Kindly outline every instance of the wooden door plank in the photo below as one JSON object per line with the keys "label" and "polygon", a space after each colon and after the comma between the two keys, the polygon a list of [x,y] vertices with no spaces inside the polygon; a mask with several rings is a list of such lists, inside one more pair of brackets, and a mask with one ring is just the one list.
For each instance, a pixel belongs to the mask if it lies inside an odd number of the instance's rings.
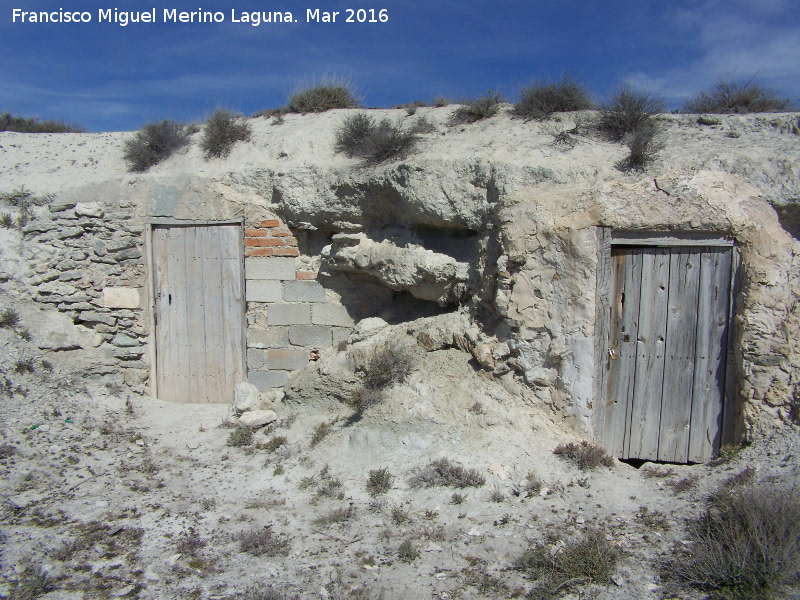
{"label": "wooden door plank", "polygon": [[156,323],[156,366],[158,382],[157,386],[159,399],[169,401],[175,395],[171,375],[172,370],[169,325],[169,307],[165,300],[168,294],[169,275],[168,270],[169,261],[168,256],[168,230],[164,228],[155,228],[153,232],[152,250],[153,256]]}
{"label": "wooden door plank", "polygon": [[729,305],[729,325],[727,355],[726,361],[725,396],[723,406],[723,416],[721,445],[741,441],[742,431],[742,406],[736,395],[737,388],[736,383],[737,376],[735,364],[735,350],[736,332],[733,317],[736,312],[736,303],[740,293],[742,284],[739,272],[741,261],[741,256],[735,247],[732,252],[731,263],[731,291]]}
{"label": "wooden door plank", "polygon": [[668,287],[670,275],[670,249],[658,248],[647,248],[642,251],[642,276],[636,362],[634,378],[634,396],[628,429],[627,449],[624,458],[630,457],[653,460],[658,457],[658,443],[665,350]]}
{"label": "wooden door plank", "polygon": [[225,366],[225,377],[222,386],[226,403],[232,401],[234,388],[239,383],[245,379],[242,365],[243,311],[243,287],[241,279],[241,254],[239,229],[234,226],[219,227],[221,265],[222,313],[225,335],[223,351]]}
{"label": "wooden door plank", "polygon": [[611,258],[612,285],[611,318],[609,332],[609,369],[604,409],[606,413],[604,435],[606,450],[616,456],[624,456],[625,448],[625,440],[633,398],[635,369],[637,353],[637,343],[640,299],[639,298],[642,279],[642,248],[613,248]]}
{"label": "wooden door plank", "polygon": [[189,347],[189,323],[187,313],[188,290],[186,269],[191,249],[187,248],[186,239],[186,228],[176,227],[170,230],[171,237],[170,294],[169,300],[170,308],[171,330],[174,334],[172,344],[175,358],[174,363],[175,401],[184,402],[191,402],[191,369]]}
{"label": "wooden door plank", "polygon": [[592,411],[592,423],[594,440],[609,452],[615,452],[606,444],[605,433],[607,418],[606,414],[607,394],[607,380],[610,362],[607,350],[609,346],[609,334],[611,314],[610,308],[611,302],[611,261],[610,228],[604,227],[596,227],[597,245],[597,259],[595,302],[595,323],[594,332],[595,336],[592,403],[589,407]]}
{"label": "wooden door plank", "polygon": [[728,248],[707,248],[700,257],[700,276],[697,318],[697,331],[688,458],[688,462],[704,462],[711,459],[720,446],[728,334],[731,261],[732,250]]}
{"label": "wooden door plank", "polygon": [[187,278],[187,315],[189,326],[189,354],[191,373],[191,402],[200,403],[209,403],[207,385],[206,352],[206,341],[205,330],[206,314],[204,304],[203,253],[205,253],[203,235],[204,227],[186,227],[187,264],[186,270]]}
{"label": "wooden door plank", "polygon": [[224,360],[219,349],[224,348],[224,341],[221,317],[221,307],[222,289],[220,259],[220,248],[218,227],[203,227],[202,231],[205,250],[203,254],[203,277],[204,285],[203,292],[205,315],[205,354],[208,397],[208,402],[221,403],[225,396],[222,391],[221,382],[223,378]]}
{"label": "wooden door plank", "polygon": [[687,463],[691,416],[696,346],[698,297],[700,278],[700,263],[701,249],[689,247],[672,248],[671,254],[666,345],[658,455],[660,461]]}

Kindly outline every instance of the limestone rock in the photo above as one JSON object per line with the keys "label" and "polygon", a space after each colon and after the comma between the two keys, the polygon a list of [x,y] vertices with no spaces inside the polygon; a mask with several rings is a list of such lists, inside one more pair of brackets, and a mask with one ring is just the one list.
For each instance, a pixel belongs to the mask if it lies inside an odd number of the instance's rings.
{"label": "limestone rock", "polygon": [[277,414],[271,410],[253,410],[243,413],[239,419],[239,424],[252,428],[261,427],[277,420]]}
{"label": "limestone rock", "polygon": [[236,411],[241,412],[251,411],[259,409],[260,405],[260,398],[258,389],[253,385],[246,382],[242,382],[236,385],[234,393],[234,407]]}
{"label": "limestone rock", "polygon": [[346,272],[363,272],[378,278],[391,289],[407,291],[417,298],[436,302],[443,306],[457,301],[463,298],[467,291],[467,282],[469,278],[469,263],[460,262],[449,256],[429,250],[418,244],[411,243],[401,246],[389,241],[373,241],[364,234],[340,234],[331,246],[327,247],[326,261],[331,269]]}

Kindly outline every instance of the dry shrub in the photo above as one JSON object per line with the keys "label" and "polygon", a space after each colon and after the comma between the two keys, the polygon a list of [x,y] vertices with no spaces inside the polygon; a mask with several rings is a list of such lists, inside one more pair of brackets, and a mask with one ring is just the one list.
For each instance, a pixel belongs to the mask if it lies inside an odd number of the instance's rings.
{"label": "dry shrub", "polygon": [[284,556],[288,555],[290,548],[290,544],[288,540],[280,538],[273,533],[271,525],[261,527],[257,527],[240,533],[235,537],[240,543],[240,551],[244,552],[257,556],[265,556],[269,557]]}
{"label": "dry shrub", "polygon": [[570,443],[558,445],[553,451],[554,454],[574,463],[582,470],[590,470],[600,466],[611,467],[614,465],[614,460],[600,447],[583,439],[580,444]]}
{"label": "dry shrub", "polygon": [[531,592],[529,598],[547,599],[556,597],[559,592],[563,592],[571,585],[579,583],[608,583],[613,575],[619,555],[618,550],[607,540],[604,531],[592,529],[586,532],[581,539],[567,542],[562,546],[552,546],[542,543],[532,546],[519,558],[515,561],[515,567],[537,582],[537,586]]}
{"label": "dry shrub", "polygon": [[640,169],[654,161],[657,155],[665,146],[660,130],[655,123],[648,123],[635,131],[626,135],[623,140],[631,152],[622,165],[623,170]]}
{"label": "dry shrub", "polygon": [[779,98],[774,91],[756,84],[751,80],[743,83],[721,79],[710,90],[699,92],[697,96],[685,104],[683,111],[692,114],[709,113],[719,114],[734,113],[740,114],[766,112],[782,112],[791,109],[791,100]]}
{"label": "dry shrub", "polygon": [[240,447],[251,446],[253,439],[253,430],[247,426],[241,425],[235,425],[233,429],[230,433],[227,442],[227,446]]}
{"label": "dry shrub", "polygon": [[780,596],[785,586],[798,586],[800,569],[800,494],[797,487],[751,483],[726,485],[707,500],[704,514],[689,525],[688,535],[691,545],[676,549],[670,561],[664,565],[664,573],[684,586],[695,587],[711,594],[712,598],[731,600],[759,599]]}
{"label": "dry shrub", "polygon": [[358,101],[350,83],[338,78],[325,78],[319,84],[304,86],[292,93],[289,99],[288,106],[289,112],[302,113],[317,113],[335,109],[357,107]]}
{"label": "dry shrub", "polygon": [[190,527],[188,531],[184,531],[181,536],[176,545],[176,552],[185,555],[192,556],[196,556],[207,544],[206,540],[201,539],[194,528]]}
{"label": "dry shrub", "polygon": [[613,94],[611,100],[600,107],[600,118],[598,128],[614,141],[623,141],[626,135],[633,133],[648,124],[652,123],[655,116],[665,111],[665,105],[663,101],[645,92],[636,91],[627,86],[622,86]]}
{"label": "dry shrub", "polygon": [[19,322],[19,315],[17,311],[11,308],[5,308],[0,314],[0,328],[14,328]]}
{"label": "dry shrub", "polygon": [[534,80],[531,85],[520,90],[520,100],[514,105],[513,114],[527,120],[543,120],[556,112],[569,112],[590,109],[594,108],[594,104],[582,84],[569,76],[562,76],[559,81],[539,80]]}
{"label": "dry shrub", "polygon": [[454,124],[465,124],[474,123],[480,120],[486,119],[491,117],[498,113],[500,105],[503,101],[501,94],[497,93],[492,93],[490,89],[487,94],[476,99],[469,99],[464,101],[461,106],[454,111],[451,119]]}
{"label": "dry shrub", "polygon": [[446,458],[432,460],[427,466],[417,470],[408,482],[413,488],[447,486],[460,488],[473,487],[479,487],[485,484],[485,477],[475,469],[469,469],[450,461]]}
{"label": "dry shrub", "polygon": [[19,575],[17,579],[12,582],[9,593],[7,600],[33,600],[57,588],[55,585],[56,581],[39,565],[27,564]]}
{"label": "dry shrub", "polygon": [[0,115],[0,132],[7,131],[25,133],[82,133],[87,130],[79,125],[67,123],[61,120],[41,120],[37,117],[25,118],[11,115],[7,112]]}
{"label": "dry shrub", "polygon": [[349,157],[361,159],[363,166],[373,166],[408,155],[413,149],[418,139],[415,133],[405,129],[399,124],[394,123],[388,119],[384,119],[376,123],[374,119],[365,113],[358,113],[346,118],[336,133],[335,151],[343,153]]}
{"label": "dry shrub", "polygon": [[366,487],[366,489],[369,495],[374,498],[379,495],[387,493],[391,488],[395,479],[393,475],[389,472],[388,468],[379,468],[381,469],[370,470]]}
{"label": "dry shrub", "polygon": [[263,585],[265,586],[252,587],[247,590],[242,597],[242,600],[290,600],[290,598],[279,590],[270,585]]}
{"label": "dry shrub", "polygon": [[145,172],[151,167],[165,160],[175,152],[189,144],[189,135],[184,125],[168,119],[159,122],[146,124],[131,138],[125,141],[123,151],[123,157],[128,163],[129,170],[133,172]]}
{"label": "dry shrub", "polygon": [[366,409],[383,401],[384,397],[384,391],[394,385],[404,381],[416,366],[416,356],[411,346],[386,346],[376,348],[363,363],[357,366],[356,370],[360,373],[362,378],[361,385],[356,388],[347,403],[355,409],[355,416],[360,417]]}
{"label": "dry shrub", "polygon": [[397,552],[398,557],[402,562],[411,563],[419,557],[419,552],[415,545],[411,539],[405,539],[400,545]]}
{"label": "dry shrub", "polygon": [[238,116],[224,109],[217,109],[208,120],[203,129],[203,134],[200,145],[205,154],[206,159],[214,157],[218,158],[227,156],[237,141],[249,141],[252,130],[249,124]]}
{"label": "dry shrub", "polygon": [[694,474],[690,474],[685,477],[677,481],[667,481],[666,484],[672,488],[673,494],[677,495],[693,488],[697,484],[699,477]]}

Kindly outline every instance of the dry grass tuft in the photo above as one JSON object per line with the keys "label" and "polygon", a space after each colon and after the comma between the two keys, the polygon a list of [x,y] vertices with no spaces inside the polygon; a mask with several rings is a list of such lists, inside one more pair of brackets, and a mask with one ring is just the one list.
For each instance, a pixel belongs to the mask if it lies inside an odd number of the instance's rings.
{"label": "dry grass tuft", "polygon": [[248,141],[253,130],[248,123],[235,114],[223,109],[217,109],[207,121],[203,129],[203,135],[200,142],[200,147],[205,153],[206,160],[215,157],[219,158],[228,156],[237,141]]}
{"label": "dry grass tuft", "polygon": [[552,114],[558,112],[568,112],[591,109],[595,107],[585,88],[577,81],[569,76],[563,76],[558,81],[542,80],[534,80],[530,86],[522,88],[520,92],[520,100],[514,105],[513,114],[526,120],[545,120]]}
{"label": "dry grass tuft", "polygon": [[15,116],[7,112],[0,115],[0,132],[7,131],[25,133],[82,133],[87,130],[79,125],[67,123],[61,120],[41,120],[37,117],[27,118]]}
{"label": "dry grass tuft", "polygon": [[240,543],[240,550],[255,556],[265,556],[269,557],[284,556],[288,555],[290,548],[290,544],[288,540],[280,538],[273,533],[270,525],[266,526],[258,527],[240,533],[235,537]]}
{"label": "dry grass tuft", "polygon": [[417,470],[408,482],[411,487],[422,488],[442,486],[447,486],[460,488],[484,486],[486,479],[476,469],[468,469],[445,458],[441,458],[432,461],[426,466]]}
{"label": "dry grass tuft", "polygon": [[607,454],[602,448],[585,440],[583,440],[580,444],[570,443],[558,445],[553,451],[554,454],[574,463],[582,470],[590,470],[600,466],[611,467],[614,465],[614,459]]}
{"label": "dry grass tuft", "polygon": [[497,114],[503,99],[500,93],[494,93],[490,90],[487,94],[476,99],[470,99],[463,101],[461,106],[454,111],[450,121],[455,124],[470,124],[482,120],[487,119]]}
{"label": "dry grass tuft", "polygon": [[189,135],[184,125],[168,119],[159,122],[146,124],[131,138],[125,141],[123,151],[123,157],[128,164],[129,170],[133,172],[145,172],[151,167],[165,160],[175,152],[189,144]]}
{"label": "dry grass tuft", "polygon": [[349,82],[339,78],[325,78],[317,84],[302,86],[290,95],[288,106],[289,112],[302,113],[319,113],[334,109],[351,108],[358,106],[358,100]]}
{"label": "dry grass tuft", "polygon": [[684,548],[676,548],[671,559],[663,568],[665,574],[683,586],[698,588],[710,594],[712,598],[730,600],[764,599],[782,596],[785,586],[797,586],[800,569],[800,490],[762,483],[756,484],[752,482],[742,484],[734,483],[724,486],[707,500],[704,514],[689,525],[688,537],[692,544]]}
{"label": "dry grass tuft", "polygon": [[393,484],[395,478],[388,470],[388,468],[381,468],[374,470],[370,470],[366,487],[366,489],[369,495],[374,498],[389,491]]}
{"label": "dry grass tuft", "polygon": [[683,111],[687,113],[699,114],[703,113],[722,114],[730,113],[741,114],[767,112],[783,112],[791,109],[791,100],[779,98],[774,91],[757,84],[751,80],[743,83],[722,79],[717,82],[710,90],[699,92],[697,96],[685,104]]}
{"label": "dry grass tuft", "polygon": [[537,582],[529,597],[543,600],[556,597],[558,593],[578,583],[608,583],[613,575],[620,552],[607,540],[604,532],[600,530],[588,530],[581,539],[554,546],[542,543],[530,547],[515,563],[515,567]]}
{"label": "dry grass tuft", "polygon": [[336,133],[335,151],[340,152],[351,158],[360,158],[364,167],[375,166],[388,161],[405,157],[412,151],[418,141],[418,137],[414,132],[404,129],[400,123],[396,124],[388,119],[383,119],[376,123],[374,119],[365,113],[358,113],[346,118]]}

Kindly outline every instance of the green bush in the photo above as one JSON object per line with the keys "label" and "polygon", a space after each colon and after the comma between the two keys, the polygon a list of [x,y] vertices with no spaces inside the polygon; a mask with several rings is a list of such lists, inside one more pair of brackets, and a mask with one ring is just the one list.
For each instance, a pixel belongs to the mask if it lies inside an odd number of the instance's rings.
{"label": "green bush", "polygon": [[358,101],[349,83],[340,79],[324,80],[316,85],[302,87],[290,95],[288,106],[289,112],[302,113],[317,113],[339,108],[352,108],[358,105]]}
{"label": "green bush", "polygon": [[721,114],[728,113],[736,113],[740,114],[766,112],[782,112],[791,109],[791,100],[779,98],[774,91],[763,87],[751,81],[743,83],[725,80],[720,80],[710,90],[699,92],[697,96],[685,104],[683,112],[696,114],[705,113]]}
{"label": "green bush", "polygon": [[0,115],[0,132],[5,131],[27,133],[82,133],[86,131],[82,126],[74,124],[70,124],[60,120],[47,120],[41,121],[36,117],[30,118],[16,117],[7,112]]}
{"label": "green bush", "polygon": [[390,160],[406,156],[414,147],[418,139],[416,134],[404,129],[401,125],[393,123],[388,119],[384,119],[377,123],[373,118],[365,113],[358,113],[346,118],[336,133],[335,151],[343,153],[352,158],[360,158],[364,166],[374,166]]}
{"label": "green bush", "polygon": [[636,91],[627,86],[622,86],[613,95],[611,99],[600,107],[600,118],[598,128],[614,141],[624,141],[625,136],[633,133],[653,123],[655,116],[665,111],[664,101],[645,92]]}
{"label": "green bush", "polygon": [[792,586],[796,592],[800,570],[800,492],[797,488],[763,483],[757,484],[744,477],[745,484],[729,483],[707,500],[704,513],[689,525],[688,534],[690,545],[676,549],[671,560],[664,565],[664,575],[674,579],[681,585],[698,588],[710,594],[712,598],[729,600],[762,599],[780,597],[785,586]]}
{"label": "green bush", "polygon": [[531,85],[520,90],[520,100],[515,104],[512,112],[516,116],[529,120],[543,120],[556,112],[568,112],[591,109],[595,106],[584,86],[569,76],[563,76],[559,81],[534,80]]}
{"label": "green bush", "polygon": [[491,117],[498,113],[501,104],[503,100],[499,93],[494,94],[490,90],[487,94],[476,99],[470,99],[463,102],[461,106],[454,111],[451,119],[454,124],[465,124],[474,123],[480,120],[486,119]]}
{"label": "green bush", "polygon": [[166,118],[162,122],[145,124],[142,129],[124,143],[123,156],[128,163],[130,172],[145,172],[151,167],[165,160],[175,152],[189,144],[189,136],[184,125]]}
{"label": "green bush", "polygon": [[227,156],[237,141],[249,141],[252,130],[249,124],[238,116],[224,109],[217,109],[208,120],[203,129],[203,135],[200,142],[201,149],[205,152],[206,159],[214,157],[218,158]]}

